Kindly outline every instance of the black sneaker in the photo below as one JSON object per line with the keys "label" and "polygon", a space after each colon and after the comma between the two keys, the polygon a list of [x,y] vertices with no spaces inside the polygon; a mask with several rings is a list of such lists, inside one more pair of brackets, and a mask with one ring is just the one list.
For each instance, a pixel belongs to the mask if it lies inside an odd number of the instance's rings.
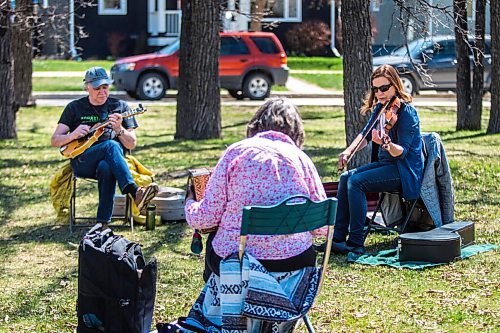
{"label": "black sneaker", "polygon": [[333,241],[331,246],[331,250],[333,253],[340,254],[347,254],[349,251],[349,249],[346,243],[347,242],[335,242]]}
{"label": "black sneaker", "polygon": [[347,252],[351,252],[357,254],[357,255],[361,255],[365,253],[365,249],[364,246],[357,245],[348,241],[346,244],[346,248]]}

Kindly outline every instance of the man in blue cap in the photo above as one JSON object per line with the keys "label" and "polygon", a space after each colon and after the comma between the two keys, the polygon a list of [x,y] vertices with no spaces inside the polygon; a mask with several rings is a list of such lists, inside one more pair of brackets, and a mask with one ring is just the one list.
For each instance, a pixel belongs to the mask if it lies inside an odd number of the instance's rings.
{"label": "man in blue cap", "polygon": [[124,158],[124,149],[134,149],[138,140],[134,130],[138,125],[134,117],[123,118],[121,114],[131,111],[130,107],[124,102],[109,96],[109,86],[112,82],[104,68],[98,67],[93,67],[86,71],[84,82],[84,88],[89,95],[71,102],[64,109],[51,139],[52,146],[61,147],[71,142],[87,135],[95,124],[110,121],[104,132],[95,143],[79,155],[71,159],[71,165],[74,173],[80,177],[98,179],[99,203],[97,213],[96,222],[106,225],[110,222],[113,208],[113,202],[117,181],[122,193],[132,196],[138,209],[142,210],[158,192],[158,186],[154,183],[146,187],[140,187],[135,184]]}

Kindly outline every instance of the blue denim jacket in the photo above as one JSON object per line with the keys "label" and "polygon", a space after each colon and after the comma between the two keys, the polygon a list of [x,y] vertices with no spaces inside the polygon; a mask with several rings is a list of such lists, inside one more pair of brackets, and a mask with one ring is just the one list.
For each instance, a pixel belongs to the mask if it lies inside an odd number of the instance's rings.
{"label": "blue denim jacket", "polygon": [[426,207],[434,222],[436,227],[440,227],[444,224],[450,223],[454,221],[454,192],[451,173],[440,136],[436,133],[423,134],[423,139],[427,153],[427,159],[422,184],[421,193],[421,197]]}
{"label": "blue denim jacket", "polygon": [[[415,108],[410,103],[402,103],[400,109],[397,114],[399,119],[390,130],[388,134],[393,142],[403,147],[403,152],[400,156],[392,157],[388,152],[381,149],[379,151],[379,161],[389,161],[397,164],[398,170],[401,178],[403,199],[411,200],[419,197],[423,174],[422,138],[421,139],[419,118]],[[374,121],[377,121],[376,117],[383,104],[378,103],[375,107],[371,117],[364,129],[361,134],[365,135]],[[369,142],[372,139],[370,130],[366,137]]]}

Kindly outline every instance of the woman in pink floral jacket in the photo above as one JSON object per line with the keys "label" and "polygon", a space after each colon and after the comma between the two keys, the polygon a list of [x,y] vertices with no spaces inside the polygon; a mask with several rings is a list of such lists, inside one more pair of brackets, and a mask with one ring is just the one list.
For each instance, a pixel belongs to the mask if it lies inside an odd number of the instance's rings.
{"label": "woman in pink floral jacket", "polygon": [[[204,198],[198,202],[193,200],[192,193],[188,194],[185,208],[186,220],[191,227],[198,229],[217,227],[217,231],[212,233],[207,240],[207,252],[204,276],[206,282],[212,271],[219,275],[219,264],[221,259],[238,250],[243,206],[256,205],[263,206],[276,204],[292,195],[302,194],[315,201],[326,199],[326,195],[316,168],[310,158],[301,150],[304,140],[304,131],[301,117],[295,105],[285,98],[274,98],[265,102],[258,110],[250,121],[247,128],[247,138],[231,145],[220,159],[207,185]],[[247,251],[256,258],[270,271],[290,271],[309,266],[314,266],[316,253],[312,247],[312,235],[326,235],[326,230],[321,229],[313,232],[286,236],[248,236]]]}

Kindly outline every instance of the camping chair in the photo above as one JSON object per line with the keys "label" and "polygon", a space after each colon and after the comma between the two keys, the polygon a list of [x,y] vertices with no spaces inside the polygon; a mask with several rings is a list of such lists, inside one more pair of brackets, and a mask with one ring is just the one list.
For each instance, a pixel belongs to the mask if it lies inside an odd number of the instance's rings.
{"label": "camping chair", "polygon": [[[381,192],[377,205],[372,215],[367,224],[366,237],[371,230],[375,230],[383,232],[387,234],[394,231],[401,234],[405,232],[413,212],[416,206],[418,199],[410,200],[404,200],[400,191],[392,191],[390,192]],[[376,214],[381,211],[382,203],[385,197],[390,194],[393,194],[398,196],[400,206],[402,210],[402,223],[398,223],[394,226],[391,226],[386,219],[382,213],[383,225],[375,222]]]}
{"label": "camping chair", "polygon": [[[91,221],[95,222],[96,218],[88,216],[78,216],[76,211],[77,203],[76,205],[77,197],[77,187],[78,183],[85,182],[89,184],[95,184],[97,187],[97,180],[89,178],[82,178],[77,176],[73,173],[72,185],[73,191],[70,199],[69,216],[69,221],[70,233],[72,233],[75,227],[88,227],[93,225],[89,223],[77,223],[77,221]],[[125,211],[123,215],[113,215],[111,220],[117,220],[115,219],[124,220],[128,223],[133,232],[132,198],[128,195],[125,195]]]}
{"label": "camping chair", "polygon": [[[402,196],[401,191],[397,190],[395,191],[385,192],[381,192],[375,209],[371,217],[367,222],[365,237],[366,238],[372,229],[386,233],[395,232],[402,234],[406,231],[413,213],[417,206],[417,202],[421,201],[420,195],[418,199],[410,200],[405,200]],[[389,224],[383,214],[381,214],[384,225],[375,222],[375,219],[378,212],[381,212],[381,208],[384,198],[388,195],[394,194],[398,196],[399,200],[399,204],[402,210],[402,223],[397,223],[393,226]],[[424,159],[424,171],[427,165],[427,159],[428,155],[425,143],[422,136],[422,152]]]}
{"label": "camping chair", "polygon": [[[320,228],[328,225],[327,244],[321,267],[321,276],[318,289],[319,294],[328,265],[334,225],[336,216],[337,202],[337,198],[330,198],[317,202],[311,201],[308,197],[301,195],[292,196],[273,206],[248,206],[243,208],[242,222],[240,235],[239,256],[240,260],[242,260],[246,245],[247,235],[283,235],[307,232]],[[308,332],[313,333],[314,330],[306,313],[303,319],[308,330]]]}

